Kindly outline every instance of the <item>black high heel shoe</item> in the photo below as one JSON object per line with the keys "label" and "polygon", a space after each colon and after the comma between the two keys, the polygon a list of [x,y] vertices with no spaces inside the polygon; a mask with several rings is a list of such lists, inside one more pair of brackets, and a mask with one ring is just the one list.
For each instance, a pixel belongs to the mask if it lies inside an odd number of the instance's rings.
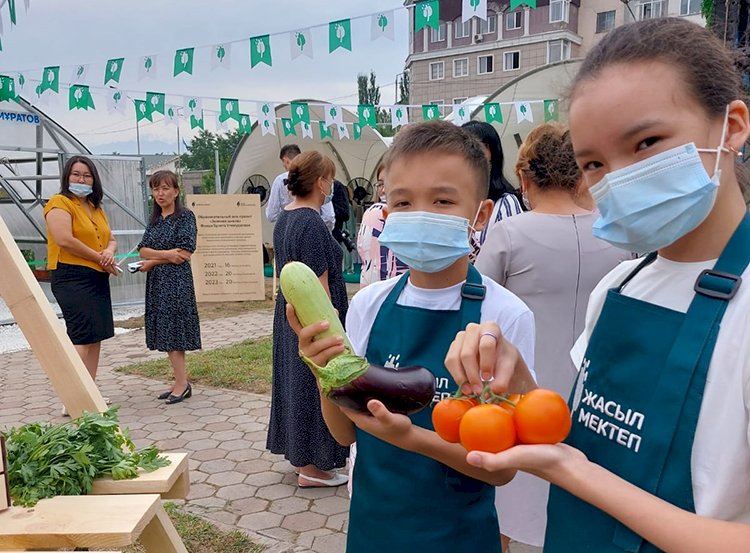
{"label": "black high heel shoe", "polygon": [[173,404],[181,402],[185,399],[192,397],[192,389],[189,383],[183,393],[177,396],[170,393],[166,400],[165,404]]}
{"label": "black high heel shoe", "polygon": [[161,394],[156,398],[159,400],[166,400],[171,395],[172,391],[171,389]]}

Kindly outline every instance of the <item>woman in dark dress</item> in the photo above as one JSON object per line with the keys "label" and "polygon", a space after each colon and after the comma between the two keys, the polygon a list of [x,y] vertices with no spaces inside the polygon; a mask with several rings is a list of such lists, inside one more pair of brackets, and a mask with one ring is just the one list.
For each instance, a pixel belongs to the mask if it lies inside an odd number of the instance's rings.
{"label": "woman in dark dress", "polygon": [[179,403],[193,394],[187,375],[184,352],[201,348],[200,327],[190,262],[191,256],[196,247],[197,229],[194,213],[182,206],[179,198],[180,190],[176,175],[170,171],[157,171],[150,179],[149,184],[153,197],[153,210],[150,222],[138,247],[142,259],[139,271],[147,273],[145,309],[146,344],[149,349],[167,352],[173,370],[175,382],[171,389],[161,394],[157,399],[166,400],[167,404]]}
{"label": "woman in dark dress", "polygon": [[[276,303],[273,334],[273,380],[271,413],[268,431],[267,447],[271,452],[284,455],[289,462],[298,469],[298,486],[303,487],[338,486],[347,482],[347,476],[328,471],[345,466],[348,449],[337,444],[329,432],[321,415],[319,393],[315,380],[309,369],[299,358],[297,337],[286,320],[286,300],[280,292]],[[288,262],[295,261],[305,263],[314,271],[329,294],[342,322],[345,320],[348,303],[342,272],[343,252],[328,230],[320,215],[322,204],[332,201],[335,167],[332,160],[312,150],[297,156],[292,163],[287,180],[287,186],[294,199],[281,213],[274,228],[274,244],[277,272]]]}

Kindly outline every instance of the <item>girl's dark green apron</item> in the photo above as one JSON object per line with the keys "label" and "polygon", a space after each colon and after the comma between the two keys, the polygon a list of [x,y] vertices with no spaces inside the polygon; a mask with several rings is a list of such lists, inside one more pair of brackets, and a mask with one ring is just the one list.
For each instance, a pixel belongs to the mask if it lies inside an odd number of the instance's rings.
{"label": "girl's dark green apron", "polygon": [[[695,295],[686,314],[625,296],[621,290],[641,269],[657,257],[651,253],[617,288],[609,291],[600,316],[591,336],[572,398],[573,429],[566,442],[584,452],[589,460],[604,467],[639,487],[685,510],[695,512],[691,475],[691,452],[709,366],[724,311],[741,283],[740,277],[750,261],[750,217],[746,215],[712,270],[703,271],[695,283]],[[624,552],[650,553],[661,551],[600,510],[552,485],[548,505],[548,521],[544,553],[615,553]]]}
{"label": "girl's dark green apron", "polygon": [[[491,553],[500,552],[499,530],[494,505],[495,487],[465,476],[430,458],[395,447],[357,429],[357,449],[348,532],[347,553],[404,553],[408,552],[453,553],[467,549]],[[444,365],[445,356],[457,333],[471,322],[479,323],[481,306],[485,291],[480,274],[470,265],[467,282],[462,289],[461,309],[457,311],[438,311],[398,305],[397,301],[409,278],[409,273],[404,274],[385,300],[372,327],[366,357],[371,363],[393,366],[422,365],[434,373],[440,392],[455,392],[456,385]],[[413,424],[432,430],[431,406],[411,417]]]}

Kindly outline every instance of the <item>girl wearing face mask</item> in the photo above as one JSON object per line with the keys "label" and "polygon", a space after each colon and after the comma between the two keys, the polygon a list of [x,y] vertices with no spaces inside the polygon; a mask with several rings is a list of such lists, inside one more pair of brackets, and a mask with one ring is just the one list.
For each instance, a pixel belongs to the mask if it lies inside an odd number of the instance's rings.
{"label": "girl wearing face mask", "polygon": [[[332,471],[345,466],[348,449],[337,444],[327,429],[319,408],[318,389],[314,377],[299,357],[297,339],[285,318],[286,300],[280,291],[276,303],[273,332],[273,379],[271,412],[268,430],[267,447],[272,453],[281,454],[297,469],[299,487],[334,487],[347,483],[347,476]],[[296,261],[306,264],[316,273],[343,321],[347,313],[348,301],[342,271],[343,252],[320,217],[320,208],[332,199],[335,167],[330,159],[315,151],[301,153],[292,161],[286,183],[294,200],[281,211],[274,229],[274,241],[277,272],[289,262]]]}
{"label": "girl wearing face mask", "polygon": [[385,195],[384,169],[381,164],[376,171],[376,193],[378,201],[368,208],[363,215],[357,239],[357,249],[361,262],[360,289],[372,283],[388,279],[404,273],[408,268],[402,261],[398,259],[390,249],[379,242],[379,237],[383,230],[385,223],[385,216],[384,211],[386,207]]}
{"label": "girl wearing face mask", "polygon": [[[750,225],[737,168],[737,154],[750,134],[750,123],[739,74],[727,49],[708,31],[682,19],[666,18],[633,23],[612,31],[587,55],[573,86],[569,115],[574,152],[601,214],[593,234],[623,249],[645,254],[645,258],[623,263],[604,278],[591,295],[585,329],[570,353],[580,372],[571,397],[573,428],[565,444],[550,446],[519,446],[496,456],[470,452],[468,462],[492,471],[515,467],[551,481],[545,552],[592,551],[606,553],[622,551],[692,553],[708,551],[745,552],[750,542],[750,292],[746,282],[750,276]],[[479,324],[458,337],[446,362],[455,379],[477,381],[481,374],[495,374],[494,388],[500,392],[526,371],[523,362],[506,342],[490,347],[480,333],[497,331]]]}
{"label": "girl wearing face mask", "polygon": [[103,194],[101,181],[96,167],[90,159],[84,156],[73,156],[66,163],[63,172],[60,192],[49,199],[44,208],[48,245],[48,266],[52,272],[52,291],[62,311],[68,334],[92,378],[96,377],[100,351],[101,341],[114,336],[114,329],[109,281],[110,275],[118,276],[119,268],[115,262],[116,241],[110,230],[108,219],[102,207]]}

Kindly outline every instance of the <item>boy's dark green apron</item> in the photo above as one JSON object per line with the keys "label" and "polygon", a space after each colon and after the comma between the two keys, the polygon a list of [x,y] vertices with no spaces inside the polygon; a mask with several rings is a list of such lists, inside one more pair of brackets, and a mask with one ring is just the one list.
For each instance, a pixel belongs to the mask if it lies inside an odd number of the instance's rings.
{"label": "boy's dark green apron", "polygon": [[[500,552],[499,530],[494,505],[495,488],[463,475],[430,458],[394,447],[357,429],[357,449],[348,532],[347,553],[404,553],[408,552],[453,553],[467,549],[490,553]],[[371,330],[366,356],[372,364],[403,366],[420,365],[428,368],[442,385],[441,392],[447,384],[454,393],[456,386],[444,365],[445,356],[457,333],[471,322],[479,322],[482,301],[485,291],[480,274],[470,265],[467,281],[462,290],[461,308],[457,311],[436,311],[398,305],[397,301],[409,278],[408,272],[402,276],[381,307]],[[431,406],[411,417],[413,424],[432,430]]]}
{"label": "boy's dark green apron", "polygon": [[[709,366],[724,312],[741,283],[740,276],[750,262],[750,217],[746,215],[712,270],[704,271],[696,281],[694,298],[685,314],[625,296],[620,291],[641,269],[656,258],[655,253],[648,256],[618,288],[609,291],[600,316],[591,336],[572,401],[573,430],[566,442],[584,452],[591,461],[604,467],[639,487],[685,510],[695,512],[691,475],[691,454]],[[651,553],[659,550],[608,515],[552,485],[548,505],[548,521],[544,553],[611,553],[628,552]]]}

